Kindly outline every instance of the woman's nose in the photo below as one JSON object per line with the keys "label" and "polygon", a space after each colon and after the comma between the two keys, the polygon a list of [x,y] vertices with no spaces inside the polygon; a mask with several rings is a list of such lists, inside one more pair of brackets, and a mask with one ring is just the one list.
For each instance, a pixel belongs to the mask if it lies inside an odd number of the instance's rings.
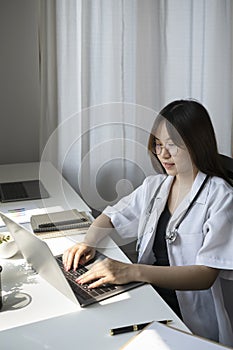
{"label": "woman's nose", "polygon": [[171,155],[170,154],[167,148],[165,147],[163,147],[161,151],[161,156],[163,157],[170,158]]}

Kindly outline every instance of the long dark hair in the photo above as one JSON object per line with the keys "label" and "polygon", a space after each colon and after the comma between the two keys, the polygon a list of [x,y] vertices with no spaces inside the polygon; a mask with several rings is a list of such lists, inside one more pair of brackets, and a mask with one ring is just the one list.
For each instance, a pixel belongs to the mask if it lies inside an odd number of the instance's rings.
{"label": "long dark hair", "polygon": [[201,171],[207,175],[220,177],[229,182],[229,180],[224,169],[221,164],[220,157],[218,152],[216,139],[214,129],[209,114],[204,106],[198,102],[193,100],[177,100],[170,103],[161,110],[153,125],[148,144],[149,151],[152,151],[155,140],[155,132],[159,124],[163,121],[165,121],[167,130],[173,142],[180,146],[184,143],[188,150],[191,158],[196,167]]}

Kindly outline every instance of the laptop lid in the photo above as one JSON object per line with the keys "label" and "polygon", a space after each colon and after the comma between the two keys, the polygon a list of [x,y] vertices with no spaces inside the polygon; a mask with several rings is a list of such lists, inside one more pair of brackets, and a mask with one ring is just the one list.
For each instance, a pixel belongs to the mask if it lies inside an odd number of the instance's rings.
{"label": "laptop lid", "polygon": [[[132,289],[136,287],[141,286],[144,282],[133,282],[123,285],[115,285],[113,290],[89,299],[85,300],[79,294],[75,295],[51,251],[45,241],[42,240],[31,232],[26,229],[4,214],[0,211],[0,216],[6,225],[13,238],[14,238],[19,249],[27,262],[32,265],[33,269],[43,277],[48,282],[75,303],[83,307],[90,305],[96,302],[102,301],[110,297]],[[96,256],[89,264],[85,265],[90,268],[95,261],[105,259],[106,257],[103,253],[97,252]]]}
{"label": "laptop lid", "polygon": [[48,282],[62,293],[72,301],[77,304],[79,304],[77,299],[74,294],[71,288],[59,267],[51,251],[45,241],[42,240],[27,230],[22,226],[18,224],[8,217],[1,212],[0,213],[1,217],[15,241],[20,251],[27,262],[32,265],[33,269],[39,274]]}
{"label": "laptop lid", "polygon": [[34,180],[28,180],[24,181],[10,182],[0,183],[0,198],[1,202],[5,203],[6,202],[11,202],[29,200],[33,200],[38,199],[45,198],[49,197],[49,194],[40,180],[36,179]]}

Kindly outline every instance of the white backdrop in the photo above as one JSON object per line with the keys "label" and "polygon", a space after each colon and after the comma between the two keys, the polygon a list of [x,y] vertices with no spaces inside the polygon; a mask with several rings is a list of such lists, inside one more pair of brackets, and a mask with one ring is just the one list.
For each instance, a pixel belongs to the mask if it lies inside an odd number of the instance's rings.
{"label": "white backdrop", "polygon": [[188,98],[196,98],[205,105],[209,112],[215,128],[220,152],[231,155],[232,128],[232,0],[67,0],[42,0],[40,28],[41,41],[42,93],[42,119],[41,140],[42,158],[48,158],[54,161],[74,188],[81,193],[88,205],[101,211],[108,203],[113,203],[139,185],[145,175],[151,174],[152,170],[146,150],[148,134],[156,112],[173,99]]}

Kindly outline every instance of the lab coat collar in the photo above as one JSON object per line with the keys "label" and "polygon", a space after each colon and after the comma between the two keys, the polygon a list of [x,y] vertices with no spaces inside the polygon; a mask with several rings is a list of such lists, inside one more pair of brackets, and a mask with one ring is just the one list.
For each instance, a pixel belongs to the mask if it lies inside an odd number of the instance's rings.
{"label": "lab coat collar", "polygon": [[[199,189],[205,179],[206,176],[207,175],[202,172],[199,171],[195,179],[191,189],[190,193],[187,198],[187,202],[190,203]],[[162,185],[160,190],[157,196],[157,199],[165,199],[167,200],[171,186],[173,182],[174,178],[173,176],[167,176],[167,178]],[[198,197],[196,201],[199,203],[203,203],[203,205],[206,201],[207,195],[207,191],[202,191]]]}
{"label": "lab coat collar", "polygon": [[[194,181],[193,185],[191,189],[189,201],[191,202],[195,195],[198,191],[200,187],[205,179],[207,175],[202,172],[199,171]],[[196,201],[198,203],[203,204],[206,202],[208,191],[202,191],[198,197]],[[209,186],[208,181],[206,185],[207,186]]]}
{"label": "lab coat collar", "polygon": [[[168,175],[162,183],[160,188],[154,199],[154,204],[151,211],[149,217],[145,220],[147,220],[146,225],[142,233],[142,237],[139,237],[139,243],[138,248],[141,243],[140,255],[139,259],[141,263],[145,260],[148,264],[149,255],[152,255],[152,243],[156,226],[157,221],[163,210],[166,204],[171,186],[175,177]],[[171,230],[184,212],[200,187],[205,178],[206,175],[200,172],[196,176],[194,183],[190,192],[174,212],[168,225],[167,230]],[[207,194],[203,195],[203,191],[197,199],[199,203],[205,202]]]}
{"label": "lab coat collar", "polygon": [[152,208],[149,207],[146,218],[144,219],[145,225],[139,236],[138,244],[137,248],[139,249],[139,254],[138,261],[141,263],[146,263],[153,264],[154,260],[154,254],[152,250],[153,243],[155,231],[157,225],[158,219],[163,210],[165,206],[174,177],[170,176],[164,176],[162,181],[159,185],[155,190],[156,193],[152,193],[151,200],[153,203]]}
{"label": "lab coat collar", "polygon": [[174,180],[174,176],[167,176],[165,180],[162,184],[158,194],[157,193],[156,199],[162,200],[166,199],[166,201],[170,191],[170,189]]}
{"label": "lab coat collar", "polygon": [[[177,208],[173,214],[169,223],[167,229],[170,230],[173,228],[176,223],[187,209],[192,200],[198,191],[204,180],[205,180],[206,174],[203,173],[199,171],[195,179],[190,192],[189,193],[180,204]],[[197,203],[203,204],[206,202],[208,191],[203,190],[200,194],[196,200]],[[208,182],[207,181],[207,186],[209,186]]]}

